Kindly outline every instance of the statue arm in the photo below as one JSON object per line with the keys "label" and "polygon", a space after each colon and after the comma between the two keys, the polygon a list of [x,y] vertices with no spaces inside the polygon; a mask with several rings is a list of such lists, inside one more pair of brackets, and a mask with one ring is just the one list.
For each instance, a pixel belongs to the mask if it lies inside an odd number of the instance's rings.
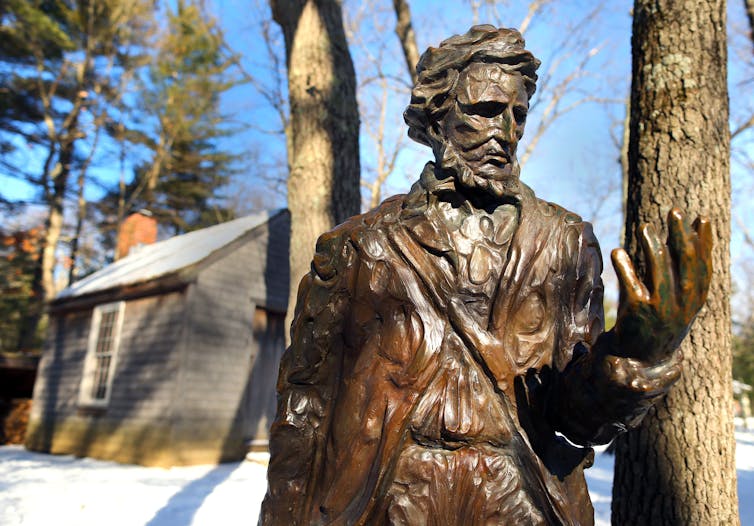
{"label": "statue arm", "polygon": [[590,350],[584,343],[577,344],[571,362],[556,377],[548,405],[549,416],[556,429],[575,442],[587,445],[609,442],[619,432],[637,426],[651,406],[667,392],[680,376],[682,356],[678,347],[706,298],[711,274],[711,230],[709,222],[699,218],[692,227],[686,223],[679,211],[673,209],[668,218],[669,234],[667,243],[662,244],[649,226],[642,227],[642,239],[648,274],[644,281],[639,279],[625,250],[617,249],[611,254],[620,285],[620,297],[616,327],[599,335]]}
{"label": "statue arm", "polygon": [[332,396],[333,378],[337,377],[338,357],[343,353],[342,324],[349,297],[347,263],[354,255],[350,245],[339,236],[329,233],[320,237],[310,272],[300,281],[294,319],[291,328],[291,343],[282,356],[277,386],[278,398],[277,415],[270,432],[270,462],[268,472],[269,485],[260,516],[260,525],[308,524],[312,501],[315,497],[312,482],[323,467],[324,438],[328,430]]}

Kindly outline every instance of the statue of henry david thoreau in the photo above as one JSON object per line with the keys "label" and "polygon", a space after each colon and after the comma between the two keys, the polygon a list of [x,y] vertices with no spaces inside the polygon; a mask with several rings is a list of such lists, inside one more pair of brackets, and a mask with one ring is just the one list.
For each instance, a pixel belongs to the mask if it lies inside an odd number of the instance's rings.
{"label": "statue of henry david thoreau", "polygon": [[703,218],[690,227],[678,210],[669,211],[667,243],[662,243],[648,225],[642,232],[647,277],[639,279],[627,254],[619,248],[611,254],[621,287],[616,328],[604,333],[600,250],[589,223],[556,205],[539,200],[519,179],[516,149],[523,132],[539,65],[516,30],[478,26],[425,52],[418,65],[418,80],[404,115],[412,138],[432,148],[436,161],[427,163],[408,195],[395,196],[368,213],[356,216],[320,237],[310,272],[300,284],[290,347],[282,358],[278,387],[278,415],[271,429],[269,483],[260,521],[263,525],[382,525],[593,524],[593,512],[583,473],[594,457],[590,445],[605,443],[637,423],[680,376],[681,356],[676,349],[705,300],[711,273],[711,227]]}

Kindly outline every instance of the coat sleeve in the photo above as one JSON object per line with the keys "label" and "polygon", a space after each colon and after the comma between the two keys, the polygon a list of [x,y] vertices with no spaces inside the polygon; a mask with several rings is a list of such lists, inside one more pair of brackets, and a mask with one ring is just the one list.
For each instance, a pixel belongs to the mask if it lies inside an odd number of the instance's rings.
{"label": "coat sleeve", "polygon": [[354,254],[351,246],[336,230],[320,237],[310,271],[302,280],[299,287],[294,318],[291,328],[291,344],[282,356],[277,386],[278,398],[277,415],[270,432],[270,462],[268,470],[268,491],[263,502],[259,523],[265,525],[308,525],[313,496],[312,484],[323,467],[324,444],[332,410],[334,379],[338,377],[339,359],[343,351],[342,325],[349,298],[349,272]]}
{"label": "coat sleeve", "polygon": [[584,223],[585,227],[580,238],[574,281],[570,284],[574,289],[570,328],[565,331],[567,335],[564,342],[572,356],[562,370],[554,372],[549,391],[547,406],[548,419],[554,428],[575,443],[587,446],[607,443],[619,433],[638,426],[650,407],[666,393],[679,376],[679,357],[653,367],[634,359],[617,355],[613,343],[613,331],[603,332],[603,287],[600,275],[602,263],[598,244],[589,225]]}

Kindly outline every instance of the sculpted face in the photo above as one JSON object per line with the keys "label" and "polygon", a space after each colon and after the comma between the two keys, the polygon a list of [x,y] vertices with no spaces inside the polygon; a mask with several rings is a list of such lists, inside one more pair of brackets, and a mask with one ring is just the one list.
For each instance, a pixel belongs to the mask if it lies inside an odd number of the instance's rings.
{"label": "sculpted face", "polygon": [[442,129],[446,141],[442,164],[456,173],[463,185],[481,189],[491,193],[498,197],[505,192],[504,182],[518,178],[518,164],[516,158],[516,149],[523,134],[528,108],[528,98],[523,79],[520,75],[507,72],[498,64],[473,63],[462,72],[455,90],[455,103],[443,120]]}

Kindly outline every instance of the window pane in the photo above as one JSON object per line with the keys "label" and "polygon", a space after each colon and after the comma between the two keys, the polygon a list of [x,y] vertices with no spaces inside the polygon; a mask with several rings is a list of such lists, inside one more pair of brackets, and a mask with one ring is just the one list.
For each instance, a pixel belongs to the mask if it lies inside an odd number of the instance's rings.
{"label": "window pane", "polygon": [[93,347],[89,349],[92,366],[89,372],[87,394],[91,401],[106,401],[108,397],[108,381],[111,375],[110,369],[112,365],[115,346],[116,329],[120,310],[117,305],[114,309],[111,305],[99,310],[99,315],[94,318],[100,323],[93,322],[97,325],[92,328],[96,335]]}
{"label": "window pane", "polygon": [[106,398],[107,390],[107,384],[109,368],[112,357],[108,356],[98,356],[97,359],[93,385],[92,398],[96,400],[102,400]]}

